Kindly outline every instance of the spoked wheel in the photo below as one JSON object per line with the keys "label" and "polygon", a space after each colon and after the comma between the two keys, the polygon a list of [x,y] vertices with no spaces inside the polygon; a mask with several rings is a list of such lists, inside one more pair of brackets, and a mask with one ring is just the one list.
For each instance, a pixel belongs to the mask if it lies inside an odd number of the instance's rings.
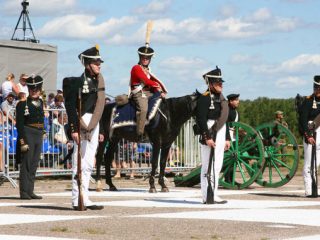
{"label": "spoked wheel", "polygon": [[246,124],[238,122],[233,122],[229,125],[231,129],[230,134],[232,139],[231,146],[229,150],[225,152],[223,166],[220,175],[219,183],[223,186],[230,189],[242,189],[247,187],[252,184],[261,173],[265,161],[264,156],[264,149],[262,141],[258,134],[256,130],[250,126]]}
{"label": "spoked wheel", "polygon": [[272,123],[267,123],[257,127],[256,129],[259,133],[262,139],[264,145],[265,151],[265,164],[262,169],[262,174],[258,177],[256,181],[259,185],[267,187],[278,187],[283,185],[289,182],[295,174],[298,166],[299,158],[299,152],[298,145],[296,139],[290,130],[280,124]]}

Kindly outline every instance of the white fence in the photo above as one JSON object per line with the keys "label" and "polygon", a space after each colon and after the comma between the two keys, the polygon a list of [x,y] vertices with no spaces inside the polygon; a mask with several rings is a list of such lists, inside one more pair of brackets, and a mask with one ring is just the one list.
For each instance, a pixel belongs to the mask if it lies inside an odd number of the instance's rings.
{"label": "white fence", "polygon": [[[58,115],[62,120],[66,114],[64,110],[46,110],[45,127],[46,133],[43,139],[43,146],[36,176],[46,176],[71,175],[72,171],[72,163],[71,158],[68,158],[72,149],[72,142],[65,143],[59,141],[59,130],[61,126],[58,125]],[[192,169],[197,166],[200,161],[199,143],[192,130],[193,121],[191,118],[183,127],[180,133],[169,152],[166,170],[168,172],[180,172]],[[0,116],[3,121],[0,125],[0,149],[1,153],[0,162],[0,180],[6,179],[10,181],[13,186],[17,186],[15,179],[19,177],[19,167],[16,156],[17,130],[10,122],[7,116],[0,111]],[[112,170],[116,171],[116,165],[121,166],[122,161],[126,162],[127,167],[119,169],[123,173],[127,173],[131,171],[142,174],[149,173],[151,169],[151,161],[152,147],[150,143],[133,143],[122,140],[119,144],[118,151],[115,155],[115,164]],[[10,114],[15,115],[14,109]],[[104,171],[104,163],[101,170]]]}

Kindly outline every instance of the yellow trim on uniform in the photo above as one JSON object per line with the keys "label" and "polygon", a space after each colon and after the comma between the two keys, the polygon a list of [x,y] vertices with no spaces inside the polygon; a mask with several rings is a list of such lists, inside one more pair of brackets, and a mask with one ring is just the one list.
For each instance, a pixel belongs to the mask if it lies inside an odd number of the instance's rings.
{"label": "yellow trim on uniform", "polygon": [[308,95],[310,96],[306,96],[306,99],[310,99],[314,96],[312,95]]}
{"label": "yellow trim on uniform", "polygon": [[203,96],[207,96],[211,94],[209,93],[211,92],[207,91],[202,94]]}

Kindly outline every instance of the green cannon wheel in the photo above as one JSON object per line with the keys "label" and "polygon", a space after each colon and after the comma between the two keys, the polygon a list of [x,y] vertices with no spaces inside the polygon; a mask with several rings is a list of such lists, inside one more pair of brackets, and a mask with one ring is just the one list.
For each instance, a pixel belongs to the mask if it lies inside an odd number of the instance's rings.
{"label": "green cannon wheel", "polygon": [[240,122],[233,122],[229,125],[231,129],[230,133],[232,138],[231,145],[229,150],[225,152],[223,166],[220,175],[219,184],[227,188],[232,189],[242,189],[247,187],[253,183],[261,174],[262,168],[265,162],[264,155],[264,149],[262,141],[259,135],[255,129],[248,125]]}
{"label": "green cannon wheel", "polygon": [[289,182],[295,174],[298,167],[299,157],[299,150],[297,142],[295,137],[289,129],[285,127],[280,124],[272,123],[267,123],[261,125],[256,128],[264,144],[265,164],[262,169],[262,174],[258,177],[256,181],[259,185],[267,187],[278,187],[283,185]]}

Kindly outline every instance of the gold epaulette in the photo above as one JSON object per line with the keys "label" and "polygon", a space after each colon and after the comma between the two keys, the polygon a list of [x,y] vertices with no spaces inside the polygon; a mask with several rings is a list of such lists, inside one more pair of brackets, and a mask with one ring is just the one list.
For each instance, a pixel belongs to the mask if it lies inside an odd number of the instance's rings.
{"label": "gold epaulette", "polygon": [[310,99],[314,96],[312,95],[308,95],[310,96],[306,96],[306,99]]}
{"label": "gold epaulette", "polygon": [[211,93],[208,91],[205,92],[201,95],[206,96],[207,96]]}

